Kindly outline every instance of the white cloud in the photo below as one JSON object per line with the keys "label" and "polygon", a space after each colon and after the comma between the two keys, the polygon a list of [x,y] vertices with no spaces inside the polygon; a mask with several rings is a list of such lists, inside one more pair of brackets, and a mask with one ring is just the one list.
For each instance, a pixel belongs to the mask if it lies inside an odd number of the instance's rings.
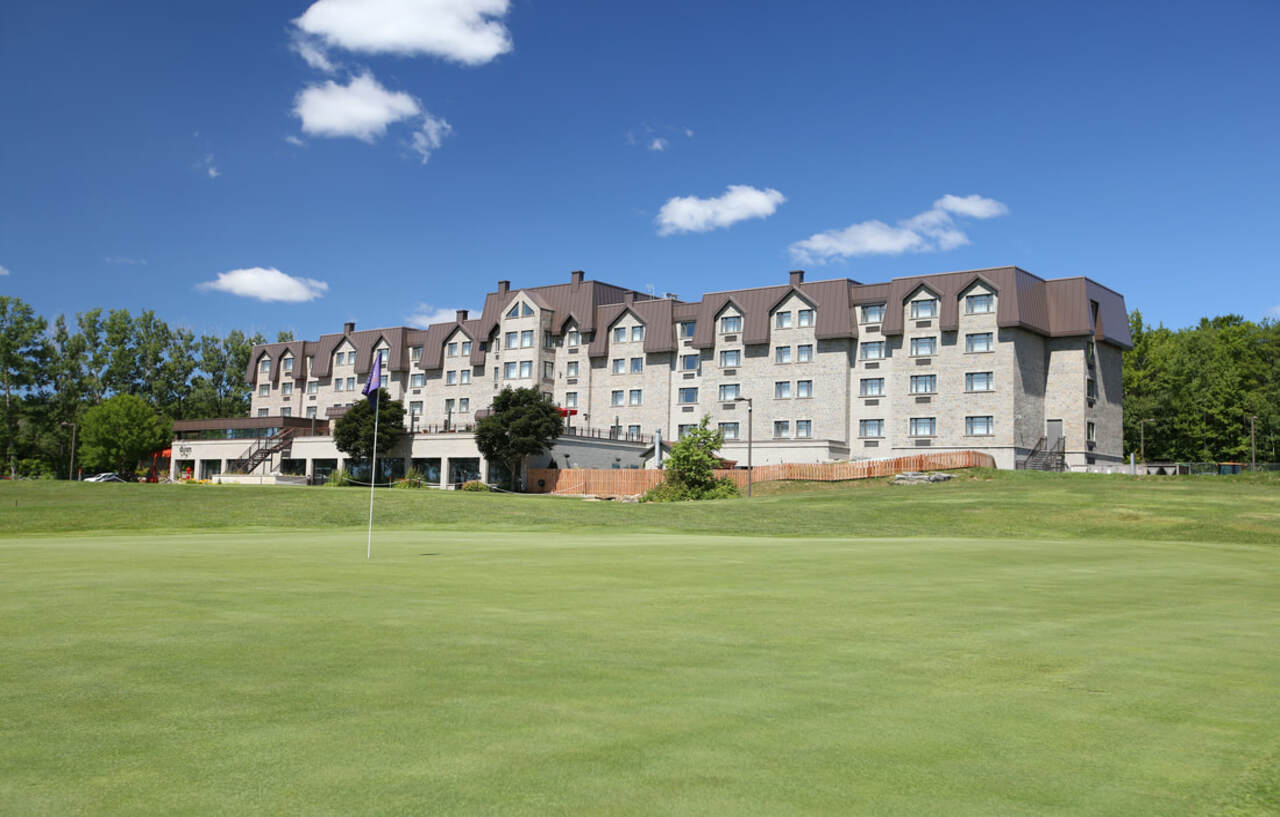
{"label": "white cloud", "polygon": [[210,179],[215,179],[221,175],[221,171],[214,165],[214,155],[211,153],[204,155],[204,159],[195,166],[202,168]]}
{"label": "white cloud", "polygon": [[284,141],[290,144],[295,146],[302,147],[307,144],[301,139],[294,135],[289,135],[284,137]]}
{"label": "white cloud", "polygon": [[215,280],[201,283],[196,286],[201,291],[218,291],[268,302],[305,302],[321,297],[328,289],[328,283],[319,280],[290,276],[275,268],[254,267],[234,270],[218,274]]}
{"label": "white cloud", "polygon": [[652,140],[648,146],[649,150],[658,152],[665,151],[669,145],[669,142],[666,138],[658,137]]}
{"label": "white cloud", "polygon": [[387,91],[369,72],[353,77],[346,86],[330,80],[318,85],[307,86],[297,95],[293,112],[301,121],[303,131],[313,136],[332,137],[353,137],[371,143],[384,134],[388,125],[398,121],[411,118],[422,112],[420,103],[408,93]]}
{"label": "white cloud", "polygon": [[429,160],[432,151],[440,147],[445,137],[451,133],[453,127],[444,119],[435,117],[428,112],[424,112],[423,120],[421,126],[413,135],[411,145],[412,149],[421,156],[421,163],[425,165]]}
{"label": "white cloud", "polygon": [[9,270],[4,266],[0,265],[0,277],[7,276],[11,274]]}
{"label": "white cloud", "polygon": [[302,58],[311,68],[328,73],[334,73],[340,66],[329,58],[323,43],[317,39],[295,31],[291,40],[290,48]]}
{"label": "white cloud", "polygon": [[501,21],[509,9],[509,0],[318,0],[293,22],[299,30],[323,41],[326,45],[362,53],[388,53],[408,56],[430,55],[469,65],[481,65],[512,49],[509,32]]}
{"label": "white cloud", "polygon": [[457,309],[435,308],[430,303],[420,303],[410,315],[406,316],[406,323],[411,326],[419,328],[425,328],[431,324],[448,323],[455,322]]}
{"label": "white cloud", "polygon": [[221,172],[217,168],[213,166],[209,166],[207,169],[207,173],[210,178],[214,179],[220,176]]}
{"label": "white cloud", "polygon": [[694,138],[694,132],[691,128],[685,127],[683,130],[686,137],[690,138]]}
{"label": "white cloud", "polygon": [[722,227],[727,227],[739,221],[771,216],[786,199],[779,191],[771,188],[762,190],[746,185],[730,185],[720,197],[706,199],[693,196],[671,198],[662,207],[656,219],[660,236],[684,232],[703,232]]}
{"label": "white cloud", "polygon": [[976,195],[964,197],[947,194],[935,201],[932,208],[898,222],[895,227],[876,220],[855,223],[847,227],[817,233],[804,240],[793,243],[788,250],[796,263],[819,264],[836,259],[872,254],[895,255],[907,252],[946,251],[970,243],[968,236],[956,224],[955,217],[986,219],[1008,214],[1008,206],[998,201]]}

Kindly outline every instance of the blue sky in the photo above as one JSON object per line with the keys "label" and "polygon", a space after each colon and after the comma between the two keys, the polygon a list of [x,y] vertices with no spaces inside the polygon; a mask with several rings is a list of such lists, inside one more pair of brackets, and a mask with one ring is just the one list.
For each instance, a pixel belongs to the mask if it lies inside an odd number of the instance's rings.
{"label": "blue sky", "polygon": [[198,331],[289,329],[309,338],[353,320],[363,327],[398,324],[457,307],[476,308],[498,278],[526,285],[557,282],[581,268],[592,278],[693,297],[704,291],[782,282],[788,269],[871,282],[898,276],[1014,263],[1043,277],[1087,275],[1118,290],[1151,321],[1181,327],[1206,314],[1280,315],[1280,272],[1274,243],[1280,227],[1279,5],[1273,2],[1162,3],[617,3],[529,0],[323,0],[319,2],[79,3],[9,1],[0,12],[0,89],[6,114],[0,137],[0,293],[20,296],[48,316],[99,307],[147,310]]}

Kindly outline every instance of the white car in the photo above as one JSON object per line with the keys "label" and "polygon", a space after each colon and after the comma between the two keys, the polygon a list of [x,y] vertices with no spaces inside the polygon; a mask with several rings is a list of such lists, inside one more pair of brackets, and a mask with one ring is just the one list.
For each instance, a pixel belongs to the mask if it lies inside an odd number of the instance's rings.
{"label": "white car", "polygon": [[116,472],[106,472],[86,478],[82,481],[87,482],[100,483],[107,482],[126,482]]}

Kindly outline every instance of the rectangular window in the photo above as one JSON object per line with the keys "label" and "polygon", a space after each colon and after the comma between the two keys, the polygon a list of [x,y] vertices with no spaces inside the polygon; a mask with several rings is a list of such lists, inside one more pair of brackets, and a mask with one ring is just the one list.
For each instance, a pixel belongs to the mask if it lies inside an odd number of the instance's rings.
{"label": "rectangular window", "polygon": [[631,329],[631,342],[639,342],[644,340],[645,334],[645,326],[633,326]]}
{"label": "rectangular window", "polygon": [[348,377],[346,380],[346,390],[351,391],[355,390],[356,386],[354,377]]}
{"label": "rectangular window", "polygon": [[387,387],[389,380],[389,375],[382,375],[380,378],[379,386],[383,388]]}
{"label": "rectangular window", "polygon": [[341,378],[335,378],[333,383],[335,391],[343,391],[344,380]]}
{"label": "rectangular window", "polygon": [[698,370],[700,355],[696,354],[682,355],[682,368],[686,371],[693,371]]}
{"label": "rectangular window", "polygon": [[884,378],[864,378],[860,380],[860,388],[859,395],[865,397],[878,397],[884,395]]}
{"label": "rectangular window", "polygon": [[698,389],[695,387],[687,387],[678,389],[678,402],[681,404],[693,404],[698,402]]}
{"label": "rectangular window", "polygon": [[876,341],[874,342],[865,342],[861,343],[861,359],[866,360],[876,360],[884,358],[884,341]]}
{"label": "rectangular window", "polygon": [[518,344],[518,333],[513,331],[505,334],[504,348],[509,349],[517,348]]}
{"label": "rectangular window", "polygon": [[534,334],[533,330],[522,330],[520,338],[520,344],[521,348],[531,348],[534,344]]}
{"label": "rectangular window", "polygon": [[569,331],[566,336],[566,344],[571,347],[575,347],[581,344],[581,336],[578,330],[574,329]]}
{"label": "rectangular window", "polygon": [[721,318],[721,333],[731,333],[740,332],[742,327],[742,316],[726,316]]}
{"label": "rectangular window", "polygon": [[611,390],[611,406],[623,406],[625,403],[625,390]]}
{"label": "rectangular window", "polygon": [[344,365],[346,362],[346,356],[345,352],[338,352],[336,356],[336,365]]}
{"label": "rectangular window", "polygon": [[411,401],[409,405],[409,412],[411,416],[420,416],[423,411],[423,401]]}
{"label": "rectangular window", "polygon": [[565,406],[569,408],[576,408],[578,404],[578,392],[566,392],[565,397]]}
{"label": "rectangular window", "polygon": [[1090,399],[1096,399],[1097,395],[1096,383],[1093,378],[1086,378],[1086,396]]}
{"label": "rectangular window", "polygon": [[384,348],[378,350],[377,353],[381,360],[382,365],[384,368],[388,365],[389,357],[389,349]]}
{"label": "rectangular window", "polygon": [[812,380],[800,380],[796,382],[796,387],[797,391],[796,396],[798,398],[812,398]]}
{"label": "rectangular window", "polygon": [[415,373],[411,375],[410,384],[412,388],[422,388],[425,384],[425,374],[421,373]]}
{"label": "rectangular window", "polygon": [[698,424],[680,424],[678,427],[678,439],[684,439],[690,433],[698,428]]}
{"label": "rectangular window", "polygon": [[319,380],[309,380],[306,386],[306,390],[308,394],[314,394],[318,393]]}
{"label": "rectangular window", "polygon": [[551,361],[544,361],[543,366],[543,379],[554,379],[554,363]]}
{"label": "rectangular window", "polygon": [[936,337],[924,337],[922,338],[912,338],[910,342],[910,354],[913,356],[931,356],[936,354]]}
{"label": "rectangular window", "polygon": [[871,419],[869,420],[860,420],[859,425],[859,437],[884,437],[884,419]]}
{"label": "rectangular window", "polygon": [[465,341],[461,343],[461,355],[470,355],[471,351],[472,343],[471,341]]}
{"label": "rectangular window", "polygon": [[727,402],[735,400],[740,396],[740,384],[721,384],[719,387],[719,400],[723,402]]}
{"label": "rectangular window", "polygon": [[629,392],[629,405],[634,406],[642,405],[642,389],[631,389]]}
{"label": "rectangular window", "polygon": [[934,436],[936,429],[936,419],[932,417],[926,417],[924,418],[910,418],[909,423],[909,433],[913,436]]}
{"label": "rectangular window", "polygon": [[724,350],[720,352],[720,363],[721,367],[735,367],[741,365],[741,350]]}
{"label": "rectangular window", "polygon": [[636,357],[630,359],[630,369],[631,373],[642,373],[644,366],[644,358]]}
{"label": "rectangular window", "polygon": [[269,374],[270,370],[270,360],[267,358],[263,358],[260,364],[259,372],[263,374]]}
{"label": "rectangular window", "polygon": [[612,360],[612,374],[626,374],[626,359],[620,358]]}
{"label": "rectangular window", "polygon": [[992,351],[993,345],[993,337],[992,333],[966,334],[966,352],[988,352]]}
{"label": "rectangular window", "polygon": [[812,327],[814,323],[814,310],[810,309],[802,309],[798,311],[798,326],[802,328]]}
{"label": "rectangular window", "polygon": [[423,349],[423,347],[415,346],[410,348],[410,362],[416,362],[420,360]]}
{"label": "rectangular window", "polygon": [[808,420],[797,420],[795,424],[795,436],[798,438],[810,438],[812,435],[812,421]]}
{"label": "rectangular window", "polygon": [[449,398],[444,401],[445,405],[445,411],[447,415],[452,414],[454,410],[455,406],[455,399]]}
{"label": "rectangular window", "polygon": [[459,398],[459,411],[463,413],[469,412],[469,398]]}
{"label": "rectangular window", "polygon": [[566,377],[578,377],[579,371],[579,361],[569,361],[566,366]]}
{"label": "rectangular window", "polygon": [[914,375],[910,377],[910,393],[915,394],[926,394],[936,392],[936,375],[931,374],[929,375]]}
{"label": "rectangular window", "polygon": [[270,388],[271,388],[269,383],[264,383],[259,385],[259,396],[269,396]]}
{"label": "rectangular window", "polygon": [[809,344],[806,344],[797,346],[798,363],[811,362],[813,358],[813,346]]}
{"label": "rectangular window", "polygon": [[520,375],[520,379],[528,379],[532,378],[532,361],[522,361],[519,363]]}
{"label": "rectangular window", "polygon": [[994,297],[990,294],[974,294],[966,297],[966,314],[985,314],[993,311],[994,303]]}
{"label": "rectangular window", "polygon": [[784,420],[775,420],[773,424],[773,436],[776,438],[786,438],[791,436],[790,425],[790,421]]}
{"label": "rectangular window", "polygon": [[792,358],[792,352],[791,347],[786,346],[775,347],[775,363],[782,364],[790,363]]}
{"label": "rectangular window", "polygon": [[912,301],[910,305],[910,317],[913,319],[927,319],[937,317],[938,301],[935,299],[929,299],[923,300]]}
{"label": "rectangular window", "polygon": [[791,396],[791,381],[777,381],[775,384],[775,399],[789,399]]}
{"label": "rectangular window", "polygon": [[472,373],[469,369],[459,370],[459,383],[465,385],[470,384]]}
{"label": "rectangular window", "polygon": [[738,439],[739,425],[737,422],[719,423],[718,429],[725,441]]}
{"label": "rectangular window", "polygon": [[281,416],[286,417],[292,417],[292,407],[283,407],[281,411]]}
{"label": "rectangular window", "polygon": [[687,338],[692,338],[696,328],[696,322],[692,321],[681,322],[681,336]]}
{"label": "rectangular window", "polygon": [[969,436],[989,436],[993,434],[993,416],[966,416],[965,421],[965,434]]}
{"label": "rectangular window", "polygon": [[452,342],[447,344],[446,349],[446,355],[449,357],[453,357],[457,356],[458,352],[458,342]]}
{"label": "rectangular window", "polygon": [[306,407],[305,417],[313,419],[317,417],[317,407],[313,405]]}
{"label": "rectangular window", "polygon": [[544,348],[549,349],[555,348],[556,344],[555,338],[549,331],[544,334]]}
{"label": "rectangular window", "polygon": [[286,396],[292,395],[293,389],[294,384],[290,381],[286,381],[281,385],[282,394]]}
{"label": "rectangular window", "polygon": [[1092,421],[1086,421],[1086,438],[1088,442],[1096,442],[1096,424]]}
{"label": "rectangular window", "polygon": [[446,373],[446,385],[455,385],[457,381],[457,370],[451,370]]}
{"label": "rectangular window", "polygon": [[861,323],[868,324],[875,324],[882,323],[884,319],[885,309],[885,304],[873,304],[861,306]]}
{"label": "rectangular window", "polygon": [[789,329],[792,325],[792,313],[789,311],[776,313],[776,321],[775,325],[777,329]]}
{"label": "rectangular window", "polygon": [[260,408],[257,412],[257,417],[267,417],[269,416],[267,408]]}
{"label": "rectangular window", "polygon": [[292,373],[293,369],[293,357],[283,359],[283,369],[286,374]]}
{"label": "rectangular window", "polygon": [[613,343],[621,343],[626,342],[627,336],[627,331],[625,327],[615,327],[613,335]]}
{"label": "rectangular window", "polygon": [[984,392],[993,390],[993,372],[972,372],[965,375],[965,385],[966,391],[973,392]]}
{"label": "rectangular window", "polygon": [[518,373],[517,364],[514,362],[508,362],[504,364],[504,379],[510,380],[516,378]]}
{"label": "rectangular window", "polygon": [[627,425],[627,439],[634,440],[639,439],[641,435],[641,427],[639,424]]}

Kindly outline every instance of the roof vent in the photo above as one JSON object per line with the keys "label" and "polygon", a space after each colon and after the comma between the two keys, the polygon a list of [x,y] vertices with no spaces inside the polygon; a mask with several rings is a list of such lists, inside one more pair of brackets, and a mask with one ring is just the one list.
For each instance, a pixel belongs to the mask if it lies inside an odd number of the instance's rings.
{"label": "roof vent", "polygon": [[571,282],[575,288],[582,284],[584,279],[584,271],[579,270],[571,271]]}
{"label": "roof vent", "polygon": [[790,286],[797,287],[803,283],[805,274],[804,270],[794,270],[789,273],[790,281]]}
{"label": "roof vent", "polygon": [[456,322],[462,322],[468,319],[469,310],[465,309],[457,309],[456,312]]}
{"label": "roof vent", "polygon": [[345,322],[344,325],[344,334],[352,334],[355,330],[355,322]]}
{"label": "roof vent", "polygon": [[510,287],[510,280],[499,280],[497,286],[498,284],[498,294],[505,294],[509,291]]}
{"label": "roof vent", "polygon": [[677,294],[672,292],[665,292],[664,295],[665,298],[671,300],[677,300],[679,299]]}

